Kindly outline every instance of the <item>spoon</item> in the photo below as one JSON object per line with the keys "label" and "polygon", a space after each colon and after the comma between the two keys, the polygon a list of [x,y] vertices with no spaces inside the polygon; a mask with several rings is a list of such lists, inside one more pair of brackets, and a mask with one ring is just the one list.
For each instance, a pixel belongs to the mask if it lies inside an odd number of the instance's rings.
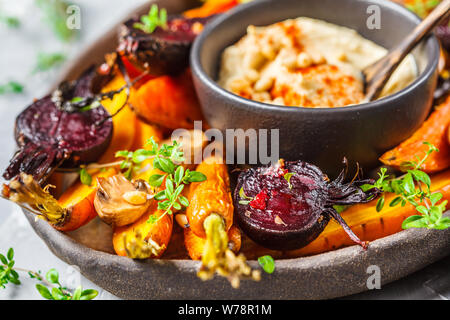
{"label": "spoon", "polygon": [[366,100],[371,101],[377,99],[381,93],[386,83],[392,74],[401,62],[420,41],[437,25],[447,16],[450,10],[450,0],[444,0],[418,25],[416,27],[400,44],[395,47],[385,56],[362,70],[362,73],[365,80],[365,86]]}

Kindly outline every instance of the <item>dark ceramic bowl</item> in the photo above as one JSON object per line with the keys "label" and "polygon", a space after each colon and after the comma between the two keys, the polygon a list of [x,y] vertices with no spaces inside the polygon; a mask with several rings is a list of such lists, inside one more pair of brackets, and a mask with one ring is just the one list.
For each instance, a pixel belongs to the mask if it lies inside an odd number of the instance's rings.
{"label": "dark ceramic bowl", "polygon": [[[195,85],[205,116],[211,127],[222,130],[240,128],[245,129],[280,129],[280,156],[288,160],[303,160],[319,166],[323,171],[332,176],[336,175],[340,169],[339,165],[345,155],[352,162],[358,162],[366,170],[379,165],[378,158],[385,151],[395,146],[410,136],[420,125],[429,113],[437,78],[437,67],[439,56],[439,44],[434,35],[428,38],[414,50],[413,54],[419,69],[419,76],[413,83],[399,92],[376,101],[342,108],[304,108],[277,106],[248,100],[225,90],[216,83],[221,55],[224,49],[234,43],[244,35],[248,25],[264,26],[290,18],[304,16],[322,20],[354,29],[364,37],[388,49],[399,43],[420,21],[418,17],[406,9],[390,1],[362,0],[259,0],[241,6],[218,18],[209,25],[196,40],[191,51],[191,65]],[[370,5],[377,5],[380,9],[381,29],[368,30],[365,22],[370,15],[365,12]]]}

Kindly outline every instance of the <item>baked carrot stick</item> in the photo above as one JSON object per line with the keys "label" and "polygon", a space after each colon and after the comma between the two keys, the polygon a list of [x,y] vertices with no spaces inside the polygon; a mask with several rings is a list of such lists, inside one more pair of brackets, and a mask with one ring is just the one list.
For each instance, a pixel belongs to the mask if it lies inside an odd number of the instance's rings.
{"label": "baked carrot stick", "polygon": [[[148,211],[135,222],[127,226],[114,228],[113,239],[113,244],[115,252],[120,256],[126,256],[135,259],[159,258],[163,254],[169,243],[172,234],[173,220],[173,216],[166,214],[163,216],[164,211],[157,209],[157,202],[153,201]],[[158,218],[153,224],[148,222],[151,216]]]}
{"label": "baked carrot stick", "polygon": [[400,170],[410,169],[404,166],[406,163],[417,160],[417,156],[420,158],[424,156],[428,149],[428,146],[423,144],[424,141],[430,143],[439,149],[439,152],[433,152],[422,166],[421,170],[428,173],[432,173],[440,171],[450,167],[450,148],[448,140],[448,127],[450,123],[450,95],[444,103],[436,107],[436,109],[415,133],[408,139],[403,142],[398,146],[382,155],[380,161],[387,165]]}
{"label": "baked carrot stick", "polygon": [[[226,165],[218,158],[212,157],[204,160],[195,171],[203,173],[206,177],[206,181],[191,184],[188,197],[189,203],[186,212],[187,219],[189,223],[190,229],[186,235],[185,242],[188,251],[194,258],[198,257],[199,246],[203,246],[203,250],[201,254],[202,265],[197,275],[203,280],[207,280],[212,278],[216,272],[220,275],[226,277],[234,288],[238,287],[242,277],[251,278],[255,280],[260,280],[260,275],[259,271],[254,271],[247,265],[245,257],[241,253],[238,257],[228,248],[229,240],[228,234],[232,228],[233,222],[233,206],[229,182],[229,178]],[[203,243],[192,237],[190,233],[191,231],[193,236],[205,239]]]}
{"label": "baked carrot stick", "polygon": [[133,93],[130,98],[130,105],[137,115],[149,123],[160,125],[167,128],[174,129],[183,128],[192,129],[195,120],[203,120],[203,116],[200,107],[193,85],[190,71],[188,70],[175,77],[163,76],[148,81]]}
{"label": "baked carrot stick", "polygon": [[[341,214],[354,233],[363,241],[372,241],[398,232],[402,230],[402,223],[407,217],[417,214],[415,207],[408,203],[404,207],[398,206],[392,207],[386,206],[378,213],[376,209],[377,199],[365,204],[358,204],[350,207]],[[286,252],[287,256],[294,257],[317,254],[346,246],[353,244],[339,224],[332,220],[327,226],[320,236],[304,248],[297,250]],[[450,170],[443,172],[431,177],[431,192],[441,192],[444,200],[450,201]],[[385,196],[385,203],[389,203],[398,195],[390,193]]]}
{"label": "baked carrot stick", "polygon": [[97,216],[93,203],[96,190],[97,178],[102,177],[109,177],[117,172],[112,168],[93,176],[92,185],[88,186],[78,182],[64,192],[61,197],[57,200],[48,192],[48,187],[42,188],[30,175],[22,174],[10,182],[9,186],[5,185],[2,192],[3,196],[17,203],[39,217],[49,222],[52,226],[61,231],[71,231],[79,228],[87,223]]}
{"label": "baked carrot stick", "polygon": [[[194,234],[190,228],[184,228],[184,240],[185,246],[189,255],[192,260],[201,260],[205,248],[206,240],[203,238],[199,237]],[[241,247],[241,232],[236,226],[232,226],[228,232],[228,238],[229,240],[228,245],[229,249],[233,251],[234,253],[238,253]]]}

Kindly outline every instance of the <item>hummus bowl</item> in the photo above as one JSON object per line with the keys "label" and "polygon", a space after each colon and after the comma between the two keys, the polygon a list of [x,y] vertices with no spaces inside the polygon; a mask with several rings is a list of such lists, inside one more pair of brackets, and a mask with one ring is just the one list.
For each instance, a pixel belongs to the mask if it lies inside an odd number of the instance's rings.
{"label": "hummus bowl", "polygon": [[[266,26],[289,19],[304,17],[312,18],[353,29],[363,37],[389,50],[401,41],[421,21],[418,17],[401,6],[389,1],[318,0],[314,1],[302,0],[295,1],[285,0],[260,0],[243,5],[218,18],[209,25],[195,41],[191,54],[191,66],[197,93],[205,116],[211,127],[224,131],[228,129],[279,129],[279,147],[280,157],[289,160],[301,159],[319,166],[330,176],[335,176],[340,170],[339,164],[345,156],[352,163],[358,162],[364,170],[369,170],[379,165],[378,158],[383,152],[393,147],[410,136],[422,123],[430,111],[437,79],[437,68],[439,57],[439,45],[435,36],[430,36],[419,45],[412,53],[417,66],[418,75],[414,81],[401,90],[375,101],[337,108],[307,108],[275,105],[251,100],[242,97],[224,89],[218,84],[221,59],[224,50],[244,36],[249,25]],[[379,12],[380,22],[379,29],[368,24],[372,10]]]}

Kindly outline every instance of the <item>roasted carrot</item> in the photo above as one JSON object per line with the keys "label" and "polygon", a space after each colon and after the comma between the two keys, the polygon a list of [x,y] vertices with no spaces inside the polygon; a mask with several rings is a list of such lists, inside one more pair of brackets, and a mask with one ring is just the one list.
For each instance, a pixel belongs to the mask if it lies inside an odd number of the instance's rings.
{"label": "roasted carrot", "polygon": [[436,107],[436,109],[415,133],[408,139],[403,142],[398,146],[382,155],[380,159],[384,164],[400,170],[410,169],[404,166],[406,163],[417,160],[416,156],[423,157],[428,149],[428,146],[423,144],[423,142],[429,142],[439,149],[439,152],[435,152],[431,154],[421,168],[424,172],[432,173],[447,169],[450,165],[450,148],[447,135],[450,121],[450,95],[444,103]]}
{"label": "roasted carrot", "polygon": [[226,165],[213,158],[208,158],[196,167],[196,171],[203,173],[207,177],[206,181],[191,184],[189,194],[189,200],[190,204],[186,211],[187,218],[191,229],[198,236],[204,238],[206,237],[204,226],[204,221],[210,214],[215,213],[221,216],[225,223],[225,230],[228,232],[233,223],[233,207],[230,189],[230,182]]}
{"label": "roasted carrot", "polygon": [[71,231],[77,229],[91,221],[97,215],[93,203],[95,197],[97,178],[102,177],[109,177],[116,173],[115,169],[110,169],[93,175],[93,183],[91,187],[78,182],[63,193],[61,197],[57,200],[48,192],[48,187],[42,189],[40,186],[30,175],[22,174],[10,182],[9,186],[4,186],[3,192],[3,196],[6,197],[32,212],[36,214],[41,218],[48,221],[52,226],[61,231]]}
{"label": "roasted carrot", "polygon": [[[358,204],[350,207],[340,214],[358,237],[364,241],[372,241],[398,232],[402,230],[402,222],[408,217],[412,215],[418,214],[414,206],[407,204],[403,207],[399,206],[392,207],[385,205],[381,211],[377,212],[376,207],[377,199],[365,204]],[[339,224],[332,220],[318,238],[302,249],[287,252],[287,256],[294,257],[316,254],[332,250],[353,244]],[[450,170],[448,170],[431,177],[432,192],[441,192],[443,195],[443,200],[450,200]],[[389,203],[398,195],[392,194],[386,194],[385,203]]]}
{"label": "roasted carrot", "polygon": [[[202,265],[197,275],[203,280],[211,279],[216,272],[228,279],[233,287],[238,287],[242,276],[256,280],[260,279],[260,271],[252,271],[246,262],[245,256],[241,254],[237,256],[228,248],[229,240],[228,234],[233,226],[233,206],[229,183],[229,178],[226,166],[219,158],[210,157],[197,166],[196,171],[203,173],[206,177],[205,181],[191,184],[188,197],[189,203],[186,214],[190,229],[186,234],[185,243],[190,256],[197,258],[201,255]],[[197,237],[204,240],[202,243]],[[200,254],[201,246],[204,246]]]}
{"label": "roasted carrot", "polygon": [[[189,255],[192,260],[201,260],[204,251],[206,240],[202,238],[195,235],[190,228],[184,228],[184,240],[185,246]],[[228,232],[228,236],[229,240],[228,246],[234,253],[238,253],[240,249],[241,245],[241,232],[236,226],[232,226]]]}
{"label": "roasted carrot", "polygon": [[130,96],[130,104],[138,116],[149,123],[160,125],[164,127],[172,129],[183,128],[192,129],[194,120],[204,120],[200,107],[193,85],[190,71],[186,70],[185,72],[175,77],[163,76],[148,81]]}
{"label": "roasted carrot", "polygon": [[[135,222],[130,225],[122,227],[118,227],[114,229],[113,238],[113,244],[115,252],[120,256],[127,256],[134,259],[159,258],[163,254],[169,243],[171,237],[173,224],[173,216],[166,214],[162,217],[161,216],[165,212],[157,209],[157,202],[153,201],[148,211]],[[155,223],[149,223],[150,216],[161,217]]]}
{"label": "roasted carrot", "polygon": [[[173,220],[173,215],[165,214],[163,210],[158,210],[158,204],[156,200],[153,200],[147,212],[132,224],[126,226],[114,228],[113,239],[113,244],[115,252],[119,255],[123,256],[127,256],[134,259],[159,258],[165,251],[169,243],[172,234]],[[147,180],[152,174],[161,174],[162,172],[152,166],[151,158],[146,164],[149,168],[135,175],[135,179],[140,179]],[[150,224],[149,220],[152,215],[157,221]],[[158,191],[164,190],[160,188]]]}
{"label": "roasted carrot", "polygon": [[200,7],[189,10],[183,13],[184,16],[190,18],[195,18],[206,17],[215,14],[223,13],[238,5],[240,1],[236,0],[208,0]]}
{"label": "roasted carrot", "polygon": [[[132,148],[136,132],[137,122],[138,120],[132,110],[127,105],[126,107],[113,117],[113,137],[110,145],[98,162],[101,163],[107,163],[115,160],[115,153],[120,150],[129,150]],[[102,101],[102,104],[109,113],[113,114],[120,109],[126,101],[126,92],[122,90],[122,92],[114,96],[113,99],[106,99]],[[125,81],[122,76],[119,75],[110,81],[102,90],[106,92],[118,89],[125,85]]]}

